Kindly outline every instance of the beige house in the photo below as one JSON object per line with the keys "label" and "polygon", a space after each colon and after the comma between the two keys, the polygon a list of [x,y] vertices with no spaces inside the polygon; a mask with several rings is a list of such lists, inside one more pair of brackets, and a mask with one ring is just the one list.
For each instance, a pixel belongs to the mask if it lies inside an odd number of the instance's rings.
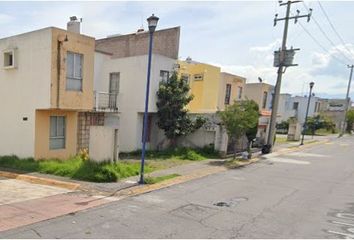
{"label": "beige house", "polygon": [[254,100],[258,104],[260,112],[260,116],[259,120],[257,136],[259,144],[263,144],[266,140],[268,135],[272,104],[272,98],[274,90],[274,86],[269,84],[260,82],[261,83],[247,83],[245,86],[245,98],[250,100]]}
{"label": "beige house", "polygon": [[245,97],[244,91],[246,82],[246,78],[232,74],[224,72],[220,72],[220,92],[219,96],[218,109],[220,110],[224,110],[226,106],[231,104],[235,101],[244,100],[244,95]]}
{"label": "beige house", "polygon": [[[0,120],[0,155],[16,155],[20,157],[33,157],[37,159],[48,158],[57,158],[64,159],[77,154],[80,149],[89,148],[90,142],[96,140],[90,138],[90,126],[100,126],[104,124],[105,113],[96,111],[95,106],[93,82],[94,74],[94,63],[95,39],[91,37],[80,34],[80,24],[74,16],[68,24],[68,30],[59,29],[54,27],[50,27],[18,35],[0,39],[0,47],[2,56],[0,60],[0,106],[3,111]],[[103,131],[98,131],[95,135],[102,135]]]}

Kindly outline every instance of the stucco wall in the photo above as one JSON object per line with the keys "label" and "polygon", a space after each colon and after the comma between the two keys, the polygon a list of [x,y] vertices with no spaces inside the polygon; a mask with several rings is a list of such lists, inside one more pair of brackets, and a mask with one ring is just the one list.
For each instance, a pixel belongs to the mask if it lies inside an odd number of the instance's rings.
{"label": "stucco wall", "polygon": [[[78,117],[78,113],[75,111],[49,110],[36,110],[35,133],[35,159],[47,158],[51,158],[66,159],[72,156],[76,155],[77,145],[77,135]],[[50,116],[66,116],[66,136],[65,149],[59,149],[53,150],[49,149],[50,125]]]}
{"label": "stucco wall", "polygon": [[[231,89],[230,104],[231,104],[236,100],[241,100],[244,99],[245,84],[246,80],[245,78],[239,76],[224,72],[220,72],[220,90],[218,107],[220,110],[224,110],[225,108],[226,85],[227,84],[231,84]],[[241,98],[239,99],[238,92],[239,87],[242,87]]]}
{"label": "stucco wall", "polygon": [[[120,78],[118,98],[118,110],[120,113],[119,122],[119,133],[120,151],[132,151],[141,148],[142,117],[139,117],[139,113],[144,113],[147,66],[147,55],[124,58],[117,58],[113,59],[104,54],[96,52],[95,62],[95,66],[101,66],[100,70],[96,72],[94,85],[96,91],[108,92],[109,88],[109,74],[112,72],[120,72]],[[156,112],[156,92],[157,92],[160,80],[160,70],[172,71],[174,65],[176,60],[159,55],[153,54],[152,59],[151,80],[150,87],[149,112]]]}
{"label": "stucco wall", "polygon": [[[180,66],[179,70],[179,74],[188,74],[191,91],[190,92],[194,95],[194,99],[187,105],[187,109],[192,113],[200,113],[213,112],[217,111],[217,108],[219,103],[220,87],[220,68],[218,67],[207,64],[195,62],[188,63],[185,61],[179,61]],[[196,74],[203,74],[203,80],[195,81],[193,76]]]}
{"label": "stucco wall", "polygon": [[[63,42],[60,53],[61,57],[60,67],[59,100],[59,108],[64,109],[72,109],[91,110],[93,107],[93,88],[94,66],[94,58],[95,40],[96,39],[79,34],[70,32],[56,28],[52,28],[53,33],[52,36],[51,79],[52,86],[51,89],[51,108],[57,108],[57,91],[58,81],[57,77],[58,55],[58,39],[63,40],[67,36],[68,41]],[[66,60],[68,51],[83,54],[83,74],[82,91],[70,91],[66,90]]]}
{"label": "stucco wall", "polygon": [[272,85],[264,83],[248,83],[246,84],[245,85],[245,92],[244,90],[245,97],[246,99],[253,100],[259,105],[260,110],[262,110],[263,97],[264,92],[267,92],[267,97],[266,108],[263,109],[264,110],[270,110],[272,98],[272,93],[274,88]]}
{"label": "stucco wall", "polygon": [[90,129],[90,141],[89,145],[90,153],[90,159],[100,162],[105,161],[112,161],[114,158],[114,154],[113,156],[115,145],[114,146],[115,141],[114,137],[115,139],[114,129],[110,127],[100,126],[91,126]]}
{"label": "stucco wall", "polygon": [[0,54],[7,49],[16,49],[15,60],[17,63],[17,68],[13,69],[4,69],[4,60],[3,55],[0,58],[0,105],[1,112],[0,123],[0,155],[15,154],[21,157],[30,157],[34,156],[35,108],[50,108],[50,81],[51,65],[50,61],[51,51],[51,29],[47,28],[40,30],[7,38],[0,39]]}

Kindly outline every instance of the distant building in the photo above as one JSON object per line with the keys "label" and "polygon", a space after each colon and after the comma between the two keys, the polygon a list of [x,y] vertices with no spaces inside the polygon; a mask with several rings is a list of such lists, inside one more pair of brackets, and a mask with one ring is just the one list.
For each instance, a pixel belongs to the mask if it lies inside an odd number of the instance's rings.
{"label": "distant building", "polygon": [[[286,121],[291,117],[296,117],[299,123],[302,125],[304,124],[306,115],[306,111],[308,102],[308,96],[291,96],[291,94],[280,94],[278,111],[277,118],[277,122]],[[308,115],[309,117],[317,115],[320,111],[321,103],[319,98],[312,96],[310,102]]]}
{"label": "distant building", "polygon": [[[345,107],[346,101],[345,99],[320,99],[321,106],[320,107],[320,114],[321,114],[330,118],[335,124],[337,129],[341,128],[341,127],[344,122]],[[353,104],[352,103],[351,100],[349,106]]]}

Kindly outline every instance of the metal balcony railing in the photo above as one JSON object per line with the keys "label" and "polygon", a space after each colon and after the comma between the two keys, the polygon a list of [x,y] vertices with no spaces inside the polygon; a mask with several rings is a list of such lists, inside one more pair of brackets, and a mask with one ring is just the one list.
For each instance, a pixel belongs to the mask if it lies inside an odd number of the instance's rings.
{"label": "metal balcony railing", "polygon": [[95,97],[95,101],[94,110],[97,111],[115,112],[118,111],[118,102],[117,100],[118,94],[114,93],[102,92],[94,92]]}

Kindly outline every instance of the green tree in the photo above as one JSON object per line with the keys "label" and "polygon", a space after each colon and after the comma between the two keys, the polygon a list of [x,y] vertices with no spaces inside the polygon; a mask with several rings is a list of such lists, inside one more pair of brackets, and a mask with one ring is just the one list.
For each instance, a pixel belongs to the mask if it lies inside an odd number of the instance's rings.
{"label": "green tree", "polygon": [[256,104],[253,100],[245,100],[243,101],[236,101],[231,105],[226,107],[225,111],[218,112],[222,123],[225,127],[233,147],[234,158],[236,157],[237,143],[242,136],[246,135],[249,141],[253,140],[257,132],[256,129],[258,125],[259,114],[257,102]]}
{"label": "green tree", "polygon": [[185,136],[193,132],[203,126],[206,120],[198,115],[194,120],[188,114],[188,110],[185,108],[188,104],[193,98],[193,96],[189,94],[190,88],[188,83],[179,79],[176,72],[173,72],[170,78],[166,81],[160,82],[159,88],[157,94],[157,103],[156,103],[158,110],[157,114],[158,118],[158,127],[165,131],[165,136],[169,139],[172,146],[175,147],[177,138],[181,136]]}
{"label": "green tree", "polygon": [[354,117],[354,110],[349,110],[347,113],[347,129],[346,129],[348,133],[351,133],[352,129],[353,131]]}

